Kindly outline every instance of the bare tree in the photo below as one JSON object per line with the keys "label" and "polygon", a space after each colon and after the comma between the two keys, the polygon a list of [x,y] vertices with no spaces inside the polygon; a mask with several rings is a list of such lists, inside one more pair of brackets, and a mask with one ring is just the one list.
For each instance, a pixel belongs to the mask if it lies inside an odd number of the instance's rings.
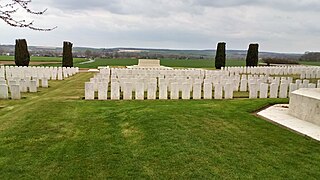
{"label": "bare tree", "polygon": [[1,19],[6,23],[11,26],[15,27],[28,28],[33,30],[42,31],[50,31],[58,27],[48,28],[40,28],[36,27],[33,25],[34,21],[27,22],[26,20],[19,20],[14,18],[13,15],[18,12],[19,8],[20,8],[24,9],[27,13],[35,15],[43,15],[46,11],[48,9],[46,9],[42,11],[34,11],[29,8],[29,3],[31,3],[31,0],[13,0],[7,1],[5,4],[1,3],[2,0],[0,0],[0,19]]}

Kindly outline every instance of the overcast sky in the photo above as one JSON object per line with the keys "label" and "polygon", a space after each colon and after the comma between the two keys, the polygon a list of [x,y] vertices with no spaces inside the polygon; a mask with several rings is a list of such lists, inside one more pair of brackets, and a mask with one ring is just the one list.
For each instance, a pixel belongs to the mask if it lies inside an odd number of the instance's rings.
{"label": "overcast sky", "polygon": [[62,46],[62,41],[67,40],[73,42],[75,46],[96,47],[135,47],[158,48],[189,49],[214,49],[218,41],[226,41],[228,49],[246,49],[251,42],[259,42],[261,51],[290,52],[320,51],[320,0],[32,0],[31,7],[35,10],[49,9],[44,16],[28,16],[22,11],[15,16],[35,20],[36,26],[45,28],[59,26],[56,30],[49,32],[41,32],[10,27],[0,20],[0,44],[14,44],[15,38],[26,38],[29,45],[54,46]]}

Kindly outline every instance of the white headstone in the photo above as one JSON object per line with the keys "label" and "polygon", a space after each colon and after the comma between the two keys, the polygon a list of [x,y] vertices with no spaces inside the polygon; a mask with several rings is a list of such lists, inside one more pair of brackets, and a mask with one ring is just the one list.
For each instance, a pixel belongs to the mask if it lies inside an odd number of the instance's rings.
{"label": "white headstone", "polygon": [[250,99],[254,99],[257,98],[258,95],[257,84],[250,84],[249,89],[249,97]]}
{"label": "white headstone", "polygon": [[179,99],[179,84],[177,83],[171,83],[170,100],[171,99]]}
{"label": "white headstone", "polygon": [[297,89],[302,88],[302,80],[298,79],[297,81],[296,79]]}
{"label": "white headstone", "polygon": [[58,73],[58,80],[63,80],[62,70],[61,72],[59,69],[57,75]]}
{"label": "white headstone", "polygon": [[98,83],[98,99],[101,100],[107,100],[108,94],[108,83],[103,82],[99,82],[101,83]]}
{"label": "white headstone", "polygon": [[278,98],[278,85],[274,83],[273,82],[270,86],[270,98]]}
{"label": "white headstone", "polygon": [[20,82],[20,91],[23,92],[27,92],[28,90],[28,88],[27,81],[23,79],[21,79]]}
{"label": "white headstone", "polygon": [[310,80],[303,80],[303,88],[308,88],[308,86],[310,82]]}
{"label": "white headstone", "polygon": [[184,100],[190,99],[190,84],[188,83],[183,83],[182,95],[182,99],[186,99]]}
{"label": "white headstone", "polygon": [[11,85],[11,99],[16,100],[22,99],[21,98],[20,88],[19,85]]}
{"label": "white headstone", "polygon": [[288,84],[284,83],[282,84],[280,84],[279,98],[287,98],[288,96]]}
{"label": "white headstone", "polygon": [[290,93],[298,89],[298,85],[295,83],[290,83],[289,89],[289,93]]}
{"label": "white headstone", "polygon": [[37,92],[37,81],[35,80],[31,80],[29,86],[30,84],[29,88],[29,92],[33,93]]}
{"label": "white headstone", "polygon": [[154,100],[156,99],[157,85],[156,83],[152,82],[150,83],[148,83],[148,84],[147,99]]}
{"label": "white headstone", "polygon": [[41,87],[46,88],[48,88],[48,79],[45,77],[44,76],[41,80]]}
{"label": "white headstone", "polygon": [[165,100],[168,99],[168,87],[166,83],[160,83],[159,86],[159,99]]}
{"label": "white headstone", "polygon": [[39,87],[40,87],[39,79],[40,78],[36,77],[31,78],[36,81],[36,86]]}
{"label": "white headstone", "polygon": [[232,84],[228,83],[224,86],[225,99],[232,99],[233,97],[233,92],[234,88],[233,88]]}
{"label": "white headstone", "polygon": [[134,85],[130,82],[125,82],[124,84],[123,95],[123,99],[126,100],[132,100],[132,85]]}
{"label": "white headstone", "polygon": [[264,83],[261,83],[260,85],[260,89],[259,98],[267,98],[268,96],[268,89],[269,85]]}
{"label": "white headstone", "polygon": [[111,85],[111,100],[119,100],[120,98],[120,84],[117,82],[112,82]]}
{"label": "white headstone", "polygon": [[0,99],[8,99],[8,85],[4,84],[0,84]]}
{"label": "white headstone", "polygon": [[93,100],[94,98],[94,84],[91,82],[85,82],[85,99],[88,100]]}
{"label": "white headstone", "polygon": [[215,84],[214,87],[214,99],[222,99],[223,97],[223,92],[222,85],[220,84]]}
{"label": "white headstone", "polygon": [[204,99],[212,99],[212,84],[210,83],[204,83]]}
{"label": "white headstone", "polygon": [[192,95],[193,99],[201,99],[201,83],[194,83],[193,86],[193,90]]}
{"label": "white headstone", "polygon": [[240,87],[240,91],[245,92],[247,91],[247,87],[248,81],[246,79],[242,79],[241,82]]}
{"label": "white headstone", "polygon": [[138,81],[137,83],[136,81],[135,88],[135,99],[138,100],[144,100],[144,83],[140,81]]}

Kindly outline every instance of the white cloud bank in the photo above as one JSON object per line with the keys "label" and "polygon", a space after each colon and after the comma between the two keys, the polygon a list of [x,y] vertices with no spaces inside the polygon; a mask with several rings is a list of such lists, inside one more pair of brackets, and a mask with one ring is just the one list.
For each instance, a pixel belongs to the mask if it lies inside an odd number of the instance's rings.
{"label": "white cloud bank", "polygon": [[266,1],[258,0],[157,0],[67,0],[33,0],[32,7],[37,10],[48,8],[48,12],[42,16],[31,16],[39,27],[51,27],[58,26],[58,29],[51,32],[36,32],[31,30],[8,27],[4,22],[0,22],[0,44],[13,44],[15,38],[26,38],[31,45],[61,46],[63,40],[69,40],[77,46],[108,47],[142,47],[188,49],[214,49],[218,41],[226,41],[228,49],[247,49],[248,44],[252,42],[258,42],[263,51],[289,52],[320,51],[320,25],[317,21],[320,16],[320,0],[270,0]]}

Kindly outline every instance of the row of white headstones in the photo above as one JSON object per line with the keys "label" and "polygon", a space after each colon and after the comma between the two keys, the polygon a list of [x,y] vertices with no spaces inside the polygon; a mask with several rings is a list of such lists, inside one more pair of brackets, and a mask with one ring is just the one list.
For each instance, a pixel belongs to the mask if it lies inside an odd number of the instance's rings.
{"label": "row of white headstones", "polygon": [[[197,69],[175,70],[153,69],[152,68],[144,69],[100,69],[100,73],[96,74],[90,81],[85,83],[85,99],[90,100],[95,99],[96,91],[99,100],[120,100],[118,99],[130,100],[134,99],[139,100],[145,99],[145,94],[147,99],[224,99],[232,99],[234,91],[249,92],[249,98],[287,98],[289,93],[300,88],[320,88],[320,80],[316,84],[310,83],[310,78],[320,78],[320,67],[314,66],[287,66],[285,67],[231,67],[220,70],[222,71],[212,70],[201,70]],[[293,81],[292,75],[299,75],[302,80]],[[273,76],[289,76],[287,77],[270,77]],[[110,94],[108,92],[110,87]]]}
{"label": "row of white headstones", "polygon": [[0,66],[0,99],[21,99],[21,92],[28,92],[33,93],[38,92],[38,87],[48,88],[49,86],[48,80],[64,80],[64,79],[74,75],[79,72],[79,68],[53,67],[29,67],[7,66]]}

